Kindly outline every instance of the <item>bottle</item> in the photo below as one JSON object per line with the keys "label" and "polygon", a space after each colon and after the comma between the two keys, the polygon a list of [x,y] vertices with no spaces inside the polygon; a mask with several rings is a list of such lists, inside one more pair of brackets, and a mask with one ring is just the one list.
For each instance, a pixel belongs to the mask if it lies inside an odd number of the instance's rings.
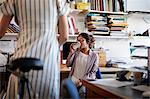
{"label": "bottle", "polygon": [[105,67],[106,65],[106,53],[104,49],[102,48],[100,48],[99,51],[99,66],[101,67]]}

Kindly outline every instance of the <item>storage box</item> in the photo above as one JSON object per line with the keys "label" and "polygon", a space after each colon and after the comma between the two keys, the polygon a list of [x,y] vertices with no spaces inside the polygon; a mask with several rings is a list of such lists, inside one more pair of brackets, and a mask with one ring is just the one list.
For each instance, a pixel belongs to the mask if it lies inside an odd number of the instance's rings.
{"label": "storage box", "polygon": [[75,8],[79,10],[89,10],[90,8],[90,3],[84,3],[80,2],[75,4]]}

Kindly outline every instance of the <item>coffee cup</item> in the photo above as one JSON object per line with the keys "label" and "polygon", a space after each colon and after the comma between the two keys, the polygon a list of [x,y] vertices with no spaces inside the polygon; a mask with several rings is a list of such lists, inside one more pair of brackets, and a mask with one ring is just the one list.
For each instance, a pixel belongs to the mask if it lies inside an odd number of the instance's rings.
{"label": "coffee cup", "polygon": [[73,44],[72,47],[75,51],[77,48],[80,48],[81,44],[80,42],[77,42]]}

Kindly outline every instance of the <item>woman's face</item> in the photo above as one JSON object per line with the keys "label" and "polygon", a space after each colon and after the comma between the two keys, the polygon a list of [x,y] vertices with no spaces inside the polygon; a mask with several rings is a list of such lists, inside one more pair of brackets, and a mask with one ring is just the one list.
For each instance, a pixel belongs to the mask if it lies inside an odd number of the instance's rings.
{"label": "woman's face", "polygon": [[88,48],[89,47],[87,43],[85,37],[84,39],[81,35],[77,37],[77,42],[78,40],[81,44],[80,48],[83,49],[84,48]]}

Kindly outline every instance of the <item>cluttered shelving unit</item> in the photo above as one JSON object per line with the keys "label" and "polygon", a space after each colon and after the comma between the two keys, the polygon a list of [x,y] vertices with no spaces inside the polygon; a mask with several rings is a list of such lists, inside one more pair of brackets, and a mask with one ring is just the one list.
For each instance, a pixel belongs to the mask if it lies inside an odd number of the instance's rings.
{"label": "cluttered shelving unit", "polygon": [[[92,0],[88,2],[88,1],[86,2],[83,0],[83,2],[78,2],[78,0],[75,0],[72,6],[72,3],[70,4],[72,8],[70,12],[70,17],[69,15],[68,21],[70,29],[70,36],[77,34],[79,32],[91,32],[96,38],[98,37],[103,38],[101,37],[107,38],[106,35],[107,36],[111,36],[109,38],[127,38],[128,36],[128,34],[126,30],[124,29],[126,29],[128,25],[126,21],[126,15],[129,14],[125,12],[126,4],[124,0],[123,1],[119,0]],[[70,38],[72,38],[71,36]]]}
{"label": "cluttered shelving unit", "polygon": [[136,63],[142,66],[147,66],[148,62],[148,46],[150,46],[150,44],[147,42],[150,42],[150,38],[147,36],[134,36],[131,40],[130,38],[131,42],[130,40],[131,52],[131,59]]}
{"label": "cluttered shelving unit", "polygon": [[[70,14],[68,19],[70,28],[69,40],[68,41],[70,45],[70,42],[76,42],[76,38],[78,34],[78,32],[88,32],[92,33],[96,40],[95,44],[95,48],[98,49],[103,47],[106,52],[107,58],[108,56],[110,60],[113,57],[121,59],[119,58],[121,57],[130,58],[130,53],[129,40],[130,38],[128,33],[126,29],[128,26],[127,22],[126,17],[128,13],[126,11],[126,0],[123,0],[123,3],[120,3],[120,0],[90,0],[90,2],[85,2],[84,0],[80,0],[80,2],[77,1],[79,0],[75,0],[74,2],[70,4],[72,9],[71,8]],[[121,8],[120,6],[121,4]]]}

